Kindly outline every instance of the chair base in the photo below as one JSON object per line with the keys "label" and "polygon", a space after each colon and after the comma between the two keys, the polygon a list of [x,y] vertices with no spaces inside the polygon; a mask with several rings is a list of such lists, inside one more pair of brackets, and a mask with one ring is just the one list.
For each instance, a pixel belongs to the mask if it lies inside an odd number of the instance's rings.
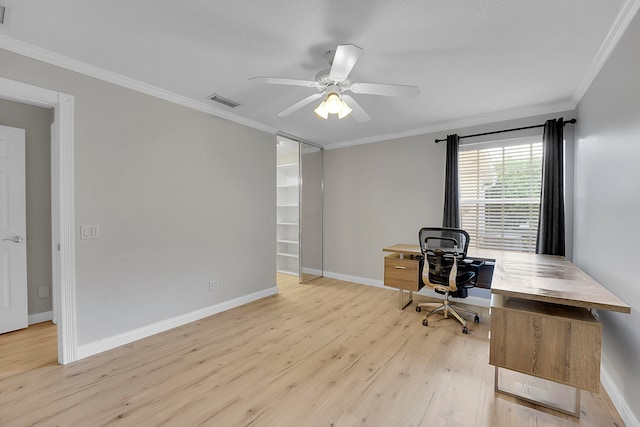
{"label": "chair base", "polygon": [[[479,324],[479,313],[464,307],[452,304],[447,296],[441,305],[426,314],[422,322],[423,326],[428,326],[428,318],[435,313],[442,312],[445,318],[449,318],[449,315],[451,315],[462,324],[462,332],[467,335],[468,331],[467,321],[457,312],[459,311],[468,313],[474,315],[474,322]],[[438,303],[419,303],[416,307],[416,311],[420,312],[423,307],[429,307]]]}

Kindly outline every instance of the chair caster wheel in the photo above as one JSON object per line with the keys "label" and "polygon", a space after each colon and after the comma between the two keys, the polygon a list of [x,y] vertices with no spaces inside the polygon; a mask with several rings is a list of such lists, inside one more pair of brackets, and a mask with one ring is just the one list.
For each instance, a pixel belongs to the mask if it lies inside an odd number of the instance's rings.
{"label": "chair caster wheel", "polygon": [[417,312],[421,312],[421,307],[417,306],[416,305],[415,311]]}
{"label": "chair caster wheel", "polygon": [[425,319],[422,321],[422,325],[426,327],[427,325],[428,327],[428,321],[429,320]]}
{"label": "chair caster wheel", "polygon": [[478,315],[477,314],[474,318],[474,323],[476,323],[476,324],[480,322],[480,319]]}
{"label": "chair caster wheel", "polygon": [[462,329],[462,333],[464,334],[468,334],[468,332],[469,332],[467,327],[465,325]]}

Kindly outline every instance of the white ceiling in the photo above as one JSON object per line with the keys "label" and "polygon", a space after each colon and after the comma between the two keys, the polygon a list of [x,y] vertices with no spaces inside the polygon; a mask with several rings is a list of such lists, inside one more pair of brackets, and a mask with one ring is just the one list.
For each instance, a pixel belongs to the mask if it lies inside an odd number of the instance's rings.
{"label": "white ceiling", "polygon": [[[0,4],[10,4],[8,24],[0,26],[0,37],[14,39],[204,103],[213,92],[242,104],[234,109],[216,104],[214,108],[322,145],[364,142],[390,136],[445,129],[452,124],[458,125],[573,109],[624,26],[637,9],[637,0],[282,0],[208,0],[172,1],[164,0],[108,1],[86,0],[0,0]],[[313,80],[318,71],[329,66],[325,52],[350,42],[365,50],[350,76],[353,81],[418,85],[422,94],[410,99],[363,95],[352,95],[373,119],[361,124],[351,118],[322,120],[313,113],[317,101],[282,119],[275,114],[313,93],[315,89],[290,86],[261,85],[247,80],[254,75]]]}

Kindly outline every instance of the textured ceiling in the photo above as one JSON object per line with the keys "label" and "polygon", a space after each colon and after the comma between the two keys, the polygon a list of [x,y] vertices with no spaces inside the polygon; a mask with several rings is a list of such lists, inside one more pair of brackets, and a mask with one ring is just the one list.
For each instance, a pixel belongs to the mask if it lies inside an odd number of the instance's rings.
{"label": "textured ceiling", "polygon": [[[234,109],[216,105],[218,109],[323,145],[379,139],[384,137],[479,120],[558,111],[573,107],[609,36],[630,2],[622,0],[437,0],[282,0],[276,1],[242,0],[228,1],[194,0],[181,2],[162,0],[111,1],[45,0],[13,0],[7,25],[0,26],[0,34],[204,103],[213,92],[242,104]],[[314,115],[315,102],[285,118],[277,117],[277,113],[316,91],[305,87],[263,85],[247,80],[254,75],[313,80],[317,72],[329,66],[326,52],[351,42],[365,50],[350,76],[353,81],[418,85],[422,94],[410,99],[363,95],[352,95],[373,119],[361,124],[351,118],[322,120]]]}

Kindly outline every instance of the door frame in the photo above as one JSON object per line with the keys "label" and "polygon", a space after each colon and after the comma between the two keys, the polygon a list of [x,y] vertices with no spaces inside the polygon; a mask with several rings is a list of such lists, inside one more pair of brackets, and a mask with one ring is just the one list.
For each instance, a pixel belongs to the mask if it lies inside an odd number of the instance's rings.
{"label": "door frame", "polygon": [[[298,189],[299,193],[298,204],[299,209],[298,224],[298,240],[299,244],[298,251],[299,256],[298,267],[298,271],[299,283],[305,283],[324,276],[324,147],[320,145],[280,131],[276,133],[276,137],[282,137],[298,144]],[[302,143],[311,147],[318,148],[322,154],[321,160],[322,162],[320,182],[320,198],[322,206],[322,210],[320,228],[321,241],[320,260],[321,266],[319,275],[307,279],[303,279],[303,258],[302,241],[303,227],[302,206],[303,202],[302,191],[304,184],[302,178]]]}
{"label": "door frame", "polygon": [[54,320],[57,326],[58,360],[59,364],[67,364],[76,360],[76,280],[75,247],[74,188],[74,163],[73,146],[74,96],[0,77],[0,98],[35,106],[54,109],[54,121],[51,127],[51,198],[52,232],[52,293]]}

